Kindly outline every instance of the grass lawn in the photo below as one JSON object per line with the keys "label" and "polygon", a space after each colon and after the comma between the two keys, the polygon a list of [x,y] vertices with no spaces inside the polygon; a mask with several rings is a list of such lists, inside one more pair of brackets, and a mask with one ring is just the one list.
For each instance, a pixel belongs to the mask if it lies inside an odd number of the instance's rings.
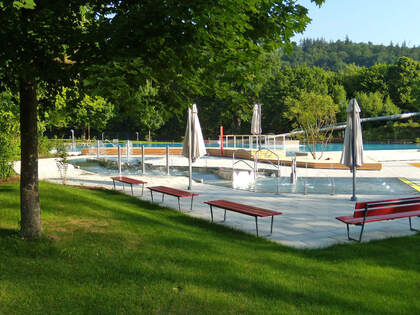
{"label": "grass lawn", "polygon": [[[19,218],[19,187],[17,183],[0,184],[0,314],[134,314],[293,314],[297,313],[326,314],[420,314],[420,235],[359,244],[342,245],[313,250],[299,250],[279,245],[266,240],[199,219],[113,191],[89,190],[41,182],[40,189],[42,215],[45,237],[35,241],[23,241],[17,234]],[[414,219],[417,227],[420,219]]]}

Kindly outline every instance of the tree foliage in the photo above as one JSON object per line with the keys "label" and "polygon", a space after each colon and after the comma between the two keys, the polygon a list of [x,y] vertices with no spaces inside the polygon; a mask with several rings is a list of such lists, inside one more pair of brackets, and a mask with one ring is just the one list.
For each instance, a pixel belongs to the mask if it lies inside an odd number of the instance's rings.
{"label": "tree foliage", "polygon": [[362,117],[372,117],[398,114],[402,111],[394,104],[393,104],[389,96],[386,97],[378,91],[376,92],[367,93],[361,92],[356,92],[355,97],[357,99],[359,106],[364,109],[361,113]]}
{"label": "tree foliage", "polygon": [[13,174],[12,163],[14,159],[18,156],[19,152],[19,111],[13,96],[10,90],[5,91],[0,93],[0,179],[8,178]]}

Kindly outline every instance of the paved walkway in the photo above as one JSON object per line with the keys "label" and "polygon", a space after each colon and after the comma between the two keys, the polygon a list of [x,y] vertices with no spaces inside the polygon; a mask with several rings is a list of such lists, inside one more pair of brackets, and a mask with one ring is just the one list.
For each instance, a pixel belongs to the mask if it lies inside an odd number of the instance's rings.
{"label": "paved walkway", "polygon": [[[289,246],[300,248],[314,248],[349,242],[347,239],[345,225],[335,219],[336,216],[349,215],[353,212],[355,203],[350,200],[350,195],[317,195],[256,193],[194,182],[192,191],[201,194],[194,201],[193,211],[187,214],[210,220],[209,206],[204,201],[219,199],[225,199],[283,212],[283,215],[276,216],[274,220],[273,234],[268,236],[270,228],[270,218],[259,219],[259,227],[260,235],[276,242]],[[379,171],[361,171],[356,174],[361,177],[405,177],[420,184],[420,169],[408,163],[420,162],[420,152],[410,152],[407,156],[409,160],[403,161],[402,156],[392,152],[383,163],[383,169]],[[408,227],[408,220],[400,220],[371,223],[366,225],[364,235],[364,241],[413,234]],[[69,168],[68,184],[88,186],[99,186],[112,189],[112,181],[109,176],[93,174],[79,169]],[[255,235],[255,221],[253,217],[227,211],[227,220],[223,224],[223,210],[215,208],[215,223],[221,224],[250,233]],[[188,185],[188,178],[180,176],[133,176],[129,176],[147,181],[149,186],[164,185],[180,189],[186,189]],[[40,179],[56,182],[62,182],[56,168],[54,159],[44,159],[39,161],[39,169]],[[306,171],[305,176],[351,176],[348,171],[320,170],[304,170],[298,169],[298,173]],[[200,159],[197,165],[206,166],[216,165],[220,166],[231,167],[232,160],[209,157]],[[369,195],[358,194],[358,200],[375,200],[406,197],[402,195],[376,195],[370,191]],[[166,195],[164,205],[176,209],[178,208],[177,198]],[[149,190],[145,189],[144,196],[140,197],[142,187],[137,187],[134,196],[150,201]],[[171,157],[171,165],[181,164],[186,166],[186,159],[179,157]],[[181,200],[182,211],[189,211],[190,200]],[[164,164],[163,158],[157,157],[150,160],[157,164]],[[413,222],[415,227],[420,228],[420,218],[415,218]],[[394,156],[399,156],[399,161],[391,160]],[[351,230],[358,233],[360,228],[355,227]],[[161,200],[159,195],[154,201]],[[123,189],[120,185],[116,189]],[[127,194],[132,192],[126,189]]]}

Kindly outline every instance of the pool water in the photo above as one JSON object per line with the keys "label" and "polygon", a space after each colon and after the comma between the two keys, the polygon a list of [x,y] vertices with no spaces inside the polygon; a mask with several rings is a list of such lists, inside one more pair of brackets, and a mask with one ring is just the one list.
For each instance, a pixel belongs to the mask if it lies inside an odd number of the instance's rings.
{"label": "pool water", "polygon": [[[298,177],[296,183],[291,184],[289,176],[277,177],[272,173],[268,176],[258,175],[255,184],[242,188],[249,191],[261,193],[273,193],[278,194],[285,193],[308,194],[352,194],[352,177]],[[414,189],[397,178],[370,178],[362,177],[357,179],[356,186],[356,193],[366,195],[418,195],[419,192]],[[193,167],[193,172],[192,176],[194,180],[208,184],[232,188],[232,170],[221,168],[203,168]],[[116,158],[108,159],[112,162],[106,166],[94,159],[83,159],[72,160],[71,163],[80,167],[81,169],[95,173],[109,175],[114,175],[118,174],[118,169],[116,166]],[[122,175],[142,175],[141,164],[141,159],[137,158],[130,158],[127,165],[125,159],[123,159]],[[166,175],[166,171],[165,167],[159,166],[153,166],[145,162],[146,175]],[[170,176],[188,176],[188,167],[170,167]]]}
{"label": "pool water", "polygon": [[[296,183],[292,184],[289,177],[257,177],[256,184],[247,188],[247,190],[260,193],[286,193],[309,194],[352,194],[353,190],[352,181],[352,177],[336,177],[332,178],[320,177],[306,177],[298,178]],[[356,185],[356,193],[366,195],[418,195],[417,191],[401,181],[397,178],[368,178],[357,178]],[[232,188],[232,182],[227,180],[216,180],[216,181],[206,183]]]}

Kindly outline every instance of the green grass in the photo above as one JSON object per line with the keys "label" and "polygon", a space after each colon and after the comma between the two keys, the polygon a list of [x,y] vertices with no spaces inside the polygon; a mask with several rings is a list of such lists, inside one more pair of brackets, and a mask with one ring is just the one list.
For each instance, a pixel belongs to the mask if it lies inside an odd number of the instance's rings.
{"label": "green grass", "polygon": [[359,244],[343,245],[314,250],[299,250],[283,246],[237,231],[133,198],[114,191],[91,190],[61,186],[42,182],[40,188],[42,215],[45,237],[35,241],[24,241],[17,235],[19,216],[19,184],[0,184],[0,314],[7,314],[108,314],[291,314],[300,313],[322,314],[420,314],[420,235]]}

